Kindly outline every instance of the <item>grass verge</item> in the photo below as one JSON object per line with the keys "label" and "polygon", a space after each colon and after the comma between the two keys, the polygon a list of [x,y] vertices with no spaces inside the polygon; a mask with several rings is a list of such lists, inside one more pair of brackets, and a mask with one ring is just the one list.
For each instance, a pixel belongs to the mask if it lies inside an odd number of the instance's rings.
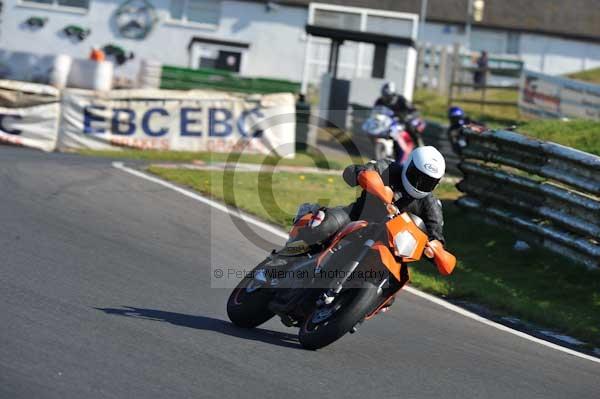
{"label": "grass verge", "polygon": [[543,119],[541,120],[533,120],[525,122],[519,125],[518,131],[529,136],[537,138],[542,140],[554,142],[596,155],[600,155],[600,121],[579,119],[569,120],[553,120]]}
{"label": "grass verge", "polygon": [[301,166],[317,167],[325,169],[341,169],[353,161],[351,157],[337,156],[321,156],[310,153],[297,153],[294,159],[284,158],[259,154],[248,154],[205,152],[173,151],[144,150],[130,149],[124,149],[120,151],[108,150],[79,150],[77,153],[81,155],[119,159],[137,160],[155,162],[186,162],[201,161],[209,163],[224,162],[231,162],[272,165]]}
{"label": "grass verge", "polygon": [[[457,255],[459,263],[454,274],[448,278],[439,276],[431,264],[424,262],[411,267],[412,283],[425,291],[452,299],[463,299],[483,304],[494,310],[559,330],[600,347],[600,272],[593,272],[572,264],[569,260],[537,248],[524,252],[513,252],[512,247],[517,237],[510,232],[472,220],[452,202],[460,194],[451,184],[441,184],[436,193],[444,201],[445,229],[448,248]],[[286,228],[290,226],[297,205],[303,202],[317,202],[330,206],[350,203],[357,195],[357,190],[347,187],[340,177],[306,174],[279,173],[261,176],[257,173],[238,173],[214,171],[194,171],[151,167],[149,171],[163,178],[189,187]],[[225,195],[224,180],[235,196]]]}
{"label": "grass verge", "polygon": [[[476,104],[470,104],[457,102],[455,105],[460,105],[470,117],[474,119],[485,123],[493,127],[504,127],[516,124],[523,120],[520,116],[517,106],[493,106],[487,105],[482,109],[480,105]],[[448,100],[446,96],[441,96],[435,92],[430,90],[416,90],[414,97],[414,102],[417,107],[426,118],[440,123],[447,124],[447,118]],[[516,105],[518,97],[518,93],[514,91],[502,90],[486,90],[486,100],[513,101]],[[476,90],[462,94],[460,97],[467,99],[481,99],[481,91]]]}
{"label": "grass verge", "polygon": [[592,69],[586,70],[567,75],[568,78],[580,80],[591,83],[600,84],[600,68],[596,68]]}

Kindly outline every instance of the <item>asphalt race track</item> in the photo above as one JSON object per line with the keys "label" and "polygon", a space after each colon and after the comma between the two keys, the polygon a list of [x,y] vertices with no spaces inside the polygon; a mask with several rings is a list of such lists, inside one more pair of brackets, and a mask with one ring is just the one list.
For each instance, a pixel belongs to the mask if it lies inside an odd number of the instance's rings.
{"label": "asphalt race track", "polygon": [[[111,161],[0,146],[0,398],[350,398],[600,398],[600,365],[517,337],[457,314],[409,293],[401,294],[392,311],[363,325],[358,334],[349,335],[336,344],[315,353],[301,349],[295,337],[296,332],[274,320],[251,332],[229,325],[224,307],[230,290],[211,288],[211,265],[257,264],[266,254],[244,238],[228,215],[174,191],[111,167]],[[281,243],[281,238],[262,232],[264,238]]]}

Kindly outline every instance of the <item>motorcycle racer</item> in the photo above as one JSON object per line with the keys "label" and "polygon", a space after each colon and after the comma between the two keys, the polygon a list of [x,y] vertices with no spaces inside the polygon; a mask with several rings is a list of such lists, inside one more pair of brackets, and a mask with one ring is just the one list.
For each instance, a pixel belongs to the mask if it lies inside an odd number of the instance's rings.
{"label": "motorcycle racer", "polygon": [[345,207],[312,209],[296,220],[289,234],[290,239],[281,250],[274,250],[247,276],[238,284],[228,299],[227,310],[230,320],[240,327],[253,328],[277,315],[287,327],[299,326],[298,339],[304,348],[315,350],[331,344],[347,333],[354,333],[362,323],[380,313],[387,312],[396,299],[396,295],[410,279],[408,264],[428,257],[441,275],[448,276],[456,267],[456,257],[443,248],[441,203],[431,194],[445,172],[445,163],[440,153],[434,147],[419,147],[403,165],[390,160],[372,161],[365,165],[350,165],[344,172],[343,178],[351,186],[360,185],[364,190],[355,202]]}
{"label": "motorcycle racer", "polygon": [[416,111],[413,105],[402,95],[397,94],[396,87],[394,82],[386,82],[381,89],[381,96],[375,101],[374,107],[380,106],[384,106],[390,109],[394,112],[394,115],[403,121],[407,115]]}
{"label": "motorcycle racer", "polygon": [[[424,144],[421,134],[425,128],[425,123],[417,114],[417,110],[411,102],[406,99],[403,95],[397,93],[395,82],[386,82],[381,89],[381,95],[376,101],[373,108],[384,107],[392,111],[393,115],[400,121],[405,124],[405,129],[415,146],[423,146]],[[394,138],[397,143],[399,138]]]}
{"label": "motorcycle racer", "polygon": [[[371,161],[365,165],[350,165],[343,171],[343,177],[346,183],[352,187],[357,186],[358,175],[365,170],[376,170],[380,175],[384,183],[394,191],[394,203],[400,210],[409,212],[421,218],[428,232],[430,240],[436,240],[444,244],[443,227],[443,215],[441,202],[433,195],[433,191],[445,173],[445,161],[441,153],[433,146],[417,147],[403,164],[387,159]],[[296,219],[309,212],[314,214],[305,235],[301,238],[305,241],[315,243],[322,242],[338,231],[351,221],[360,220],[379,220],[385,216],[387,211],[381,202],[363,190],[359,198],[350,205],[331,208],[320,208],[315,204],[304,204],[300,208]]]}

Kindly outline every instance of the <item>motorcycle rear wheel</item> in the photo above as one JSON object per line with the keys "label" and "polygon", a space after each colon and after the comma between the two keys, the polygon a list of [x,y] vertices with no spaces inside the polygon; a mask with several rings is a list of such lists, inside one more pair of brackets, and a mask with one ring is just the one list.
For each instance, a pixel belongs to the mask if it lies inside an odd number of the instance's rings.
{"label": "motorcycle rear wheel", "polygon": [[[322,348],[334,342],[350,331],[370,313],[377,305],[379,295],[377,291],[377,287],[366,282],[362,288],[353,288],[341,293],[339,297],[330,305],[317,308],[310,314],[302,325],[299,332],[299,340],[302,346],[307,349],[314,350]],[[319,322],[317,322],[326,308],[335,309],[336,306],[340,307],[332,313],[329,317]]]}
{"label": "motorcycle rear wheel", "polygon": [[273,296],[260,287],[253,287],[252,284],[257,284],[253,278],[245,277],[238,285],[231,294],[227,303],[227,313],[230,320],[237,326],[244,328],[254,328],[264,323],[273,317],[274,313],[268,309],[268,304]]}

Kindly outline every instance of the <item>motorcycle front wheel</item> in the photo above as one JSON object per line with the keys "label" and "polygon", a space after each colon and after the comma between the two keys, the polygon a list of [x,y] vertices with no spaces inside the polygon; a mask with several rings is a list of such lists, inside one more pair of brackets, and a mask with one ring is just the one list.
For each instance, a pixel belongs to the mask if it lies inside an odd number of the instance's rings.
{"label": "motorcycle front wheel", "polygon": [[237,326],[245,328],[253,328],[264,323],[273,317],[274,313],[268,309],[268,304],[272,297],[272,295],[264,290],[254,278],[249,277],[245,277],[238,285],[231,294],[227,303],[227,313],[230,320]]}
{"label": "motorcycle front wheel", "polygon": [[350,331],[368,315],[376,306],[379,295],[377,291],[377,287],[366,282],[361,288],[352,288],[341,292],[332,304],[318,307],[310,314],[302,325],[299,332],[299,340],[302,346],[307,349],[314,350],[324,347],[334,342]]}

